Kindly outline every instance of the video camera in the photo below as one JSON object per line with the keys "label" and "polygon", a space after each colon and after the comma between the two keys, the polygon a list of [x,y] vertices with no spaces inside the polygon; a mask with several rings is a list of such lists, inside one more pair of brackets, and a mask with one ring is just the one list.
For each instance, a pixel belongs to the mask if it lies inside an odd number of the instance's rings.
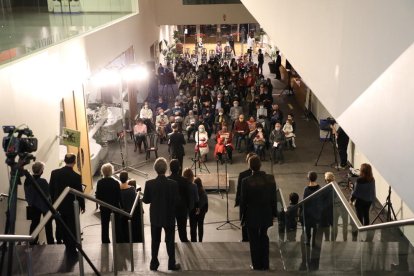
{"label": "video camera", "polygon": [[325,119],[320,119],[320,130],[326,131],[330,131],[332,130],[331,127],[332,126],[335,124],[336,124],[336,120],[334,118],[330,117],[329,117]]}
{"label": "video camera", "polygon": [[[3,137],[2,145],[7,157],[9,158],[13,158],[18,155],[21,155],[27,153],[31,153],[36,151],[38,146],[38,140],[34,136],[32,131],[28,128],[18,129],[14,126],[3,126],[3,132],[8,136]],[[27,137],[21,137],[25,135]]]}

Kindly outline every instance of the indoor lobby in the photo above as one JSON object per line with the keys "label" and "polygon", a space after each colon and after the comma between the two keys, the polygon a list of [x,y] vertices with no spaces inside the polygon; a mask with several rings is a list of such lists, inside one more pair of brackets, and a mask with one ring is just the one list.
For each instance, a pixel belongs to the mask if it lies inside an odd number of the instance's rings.
{"label": "indoor lobby", "polygon": [[[0,275],[148,275],[171,274],[198,275],[294,275],[301,274],[324,275],[411,275],[414,271],[414,200],[410,182],[414,150],[409,144],[413,128],[411,106],[414,81],[410,74],[414,60],[413,2],[405,0],[389,1],[263,0],[105,0],[53,1],[7,0],[0,3],[0,86],[0,126],[16,126],[16,130],[3,127],[3,156],[0,170],[0,243]],[[185,139],[182,171],[188,169],[202,181],[208,200],[202,242],[184,242],[176,226],[174,249],[179,271],[171,271],[163,232],[158,257],[160,264],[157,271],[150,269],[152,230],[150,205],[143,202],[147,182],[158,177],[153,165],[159,156],[171,161],[174,150],[169,141],[175,125]],[[52,215],[45,212],[38,227],[32,232],[28,212],[27,178],[16,167],[22,164],[31,173],[34,161],[44,162],[43,178],[50,182],[52,171],[65,166],[65,155],[72,152],[78,160],[73,170],[81,176],[83,187],[78,193],[67,190],[67,197],[85,199],[84,213],[75,208],[74,236],[85,254],[68,255],[64,244],[58,244],[56,217],[52,225],[57,244],[49,244],[45,224]],[[242,184],[240,173],[250,168],[245,156],[250,152],[257,153],[261,162],[260,170],[271,176],[276,184],[275,202],[277,211],[267,232],[269,243],[269,269],[254,269],[252,262],[252,242],[245,241],[238,203]],[[121,183],[120,171],[127,171],[129,185],[135,185],[132,209],[124,210],[122,204],[114,207],[109,226],[110,243],[103,243],[101,233],[102,215],[97,187],[103,177],[101,167],[111,163],[115,171],[110,177]],[[369,208],[369,221],[365,224],[360,217],[357,204],[352,203],[363,164],[370,164],[374,181],[374,199]],[[315,201],[319,207],[320,228],[311,241],[306,241],[306,208],[315,208]],[[283,127],[293,124],[293,138],[284,130],[287,141],[282,151],[283,159],[274,155],[276,145],[271,134],[278,123]],[[254,134],[237,143],[235,100]],[[223,125],[227,126],[233,136],[232,154],[216,155]],[[315,172],[320,189],[304,200],[304,192],[310,185],[309,172]],[[9,138],[24,139],[33,135],[38,141],[34,151]],[[190,110],[197,112],[197,126],[191,134],[185,120]],[[146,130],[143,146],[137,139],[136,127],[140,122],[142,118]],[[123,242],[117,237],[121,219],[134,224],[124,231]],[[200,124],[206,128],[205,155],[200,149]],[[288,215],[294,213],[295,227],[292,233],[287,227]],[[339,129],[350,139],[343,148],[338,136]],[[256,144],[259,128],[264,128],[264,144]],[[167,120],[161,131],[157,118],[165,113]],[[190,215],[186,229],[189,240],[192,232]],[[262,70],[259,75],[260,51],[263,55]],[[297,193],[300,201],[292,204],[292,196]],[[152,111],[147,119],[143,114],[147,107]],[[208,74],[214,78],[214,84],[210,88]],[[51,203],[56,209],[63,199]],[[130,229],[138,229],[137,240]],[[218,120],[223,111],[226,123]],[[325,180],[329,171],[335,179]],[[222,111],[216,106],[221,97]]]}

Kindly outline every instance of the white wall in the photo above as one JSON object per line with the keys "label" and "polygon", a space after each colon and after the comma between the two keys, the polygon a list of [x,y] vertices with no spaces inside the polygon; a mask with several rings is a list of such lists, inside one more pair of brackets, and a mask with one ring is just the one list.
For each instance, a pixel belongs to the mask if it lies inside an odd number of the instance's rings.
{"label": "white wall", "polygon": [[[134,46],[136,61],[148,62],[150,55],[149,47],[158,38],[159,28],[155,23],[153,0],[140,0],[140,7],[141,12],[113,25],[102,28],[92,33],[77,37],[11,63],[0,68],[1,97],[0,106],[0,125],[14,125],[27,124],[33,131],[35,135],[39,140],[39,150],[35,153],[38,159],[46,162],[45,176],[49,179],[50,171],[58,166],[58,141],[55,137],[59,134],[60,116],[60,102],[64,94],[74,90],[82,89],[82,85],[92,72],[96,72],[132,45]],[[0,192],[8,192],[7,170],[4,161],[4,154],[0,154]]]}
{"label": "white wall", "polygon": [[414,210],[414,191],[411,187],[412,178],[410,173],[414,165],[414,147],[409,146],[414,130],[414,122],[411,107],[414,97],[412,91],[414,87],[413,69],[414,65],[414,52],[413,48],[414,36],[414,2],[407,0],[388,1],[384,0],[368,0],[364,1],[350,0],[331,1],[327,0],[262,0],[259,5],[254,0],[241,0],[265,30],[327,109],[339,122],[357,146],[410,207]]}
{"label": "white wall", "polygon": [[[208,24],[225,24],[248,23],[256,23],[256,21],[246,8],[241,4],[231,4],[209,5],[183,5],[183,0],[153,0],[156,4],[156,13],[158,25],[185,25]],[[223,15],[226,15],[226,21],[223,20]]]}

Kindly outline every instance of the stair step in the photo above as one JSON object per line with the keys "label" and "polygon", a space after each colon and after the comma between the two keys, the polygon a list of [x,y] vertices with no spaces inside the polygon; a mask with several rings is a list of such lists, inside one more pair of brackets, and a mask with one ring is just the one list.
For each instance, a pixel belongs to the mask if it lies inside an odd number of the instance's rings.
{"label": "stair step", "polygon": [[[216,242],[207,242],[203,243],[176,243],[176,261],[181,264],[183,273],[196,273],[204,272],[227,275],[238,274],[250,271],[250,251],[248,243],[234,242],[228,242],[224,243]],[[37,245],[32,248],[32,257],[33,271],[35,275],[44,274],[60,274],[64,273],[77,274],[79,270],[77,260],[69,261],[65,258],[65,249],[64,245]],[[112,244],[87,244],[82,247],[97,268],[101,273],[110,273],[113,271],[112,252]],[[146,275],[150,273],[149,268],[149,264],[151,257],[151,246],[149,242],[148,244],[133,244],[134,253],[135,273]],[[125,273],[130,270],[130,265],[129,244],[117,244],[118,271]],[[270,267],[273,272],[277,271],[283,272],[283,265],[280,256],[280,250],[276,242],[270,243]],[[168,257],[165,246],[165,243],[161,243],[159,254],[159,260],[161,264],[159,268],[160,271],[167,271]],[[26,259],[25,246],[19,246],[17,249],[20,258],[19,262],[23,265],[23,271],[15,270],[19,273],[26,273]],[[84,265],[86,274],[93,272],[85,260]]]}

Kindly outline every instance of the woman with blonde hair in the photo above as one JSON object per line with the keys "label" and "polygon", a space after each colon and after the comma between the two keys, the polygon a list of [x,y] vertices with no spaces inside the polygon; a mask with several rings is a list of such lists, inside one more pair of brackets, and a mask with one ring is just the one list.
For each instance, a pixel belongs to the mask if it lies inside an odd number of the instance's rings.
{"label": "woman with blonde hair", "polygon": [[[96,197],[98,199],[117,208],[120,208],[120,203],[121,193],[120,186],[119,182],[112,177],[114,171],[114,167],[109,162],[101,166],[101,173],[103,178],[97,182]],[[100,206],[101,216],[101,237],[102,243],[110,243],[109,234],[109,225],[111,210],[107,208]]]}

